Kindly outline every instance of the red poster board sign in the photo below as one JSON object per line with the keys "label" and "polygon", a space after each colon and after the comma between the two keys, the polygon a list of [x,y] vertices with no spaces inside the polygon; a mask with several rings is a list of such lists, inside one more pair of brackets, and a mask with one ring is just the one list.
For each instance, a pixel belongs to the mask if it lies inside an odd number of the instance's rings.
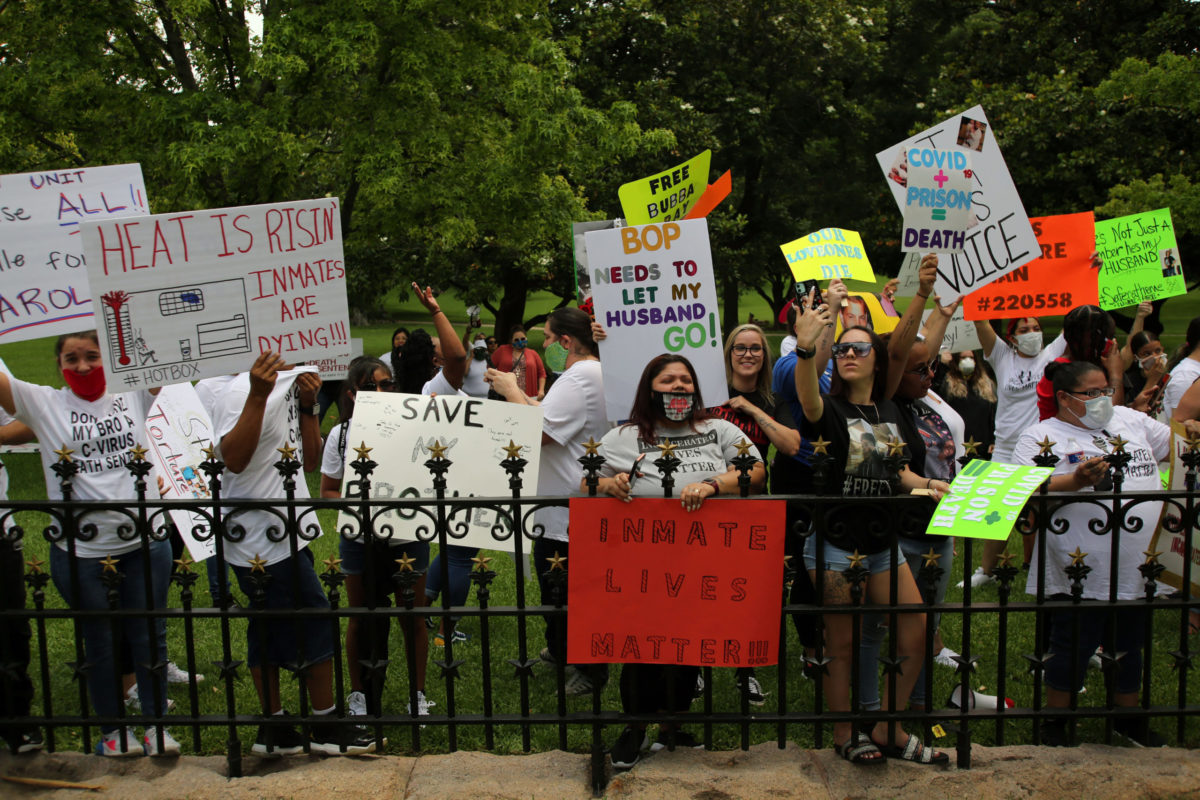
{"label": "red poster board sign", "polygon": [[966,296],[963,301],[964,315],[967,320],[980,320],[1064,315],[1077,305],[1098,305],[1097,270],[1091,266],[1091,255],[1095,250],[1095,221],[1092,211],[1073,214],[1029,218],[1042,251],[1041,257],[1003,276]]}
{"label": "red poster board sign", "polygon": [[697,512],[684,512],[678,499],[638,499],[628,504],[612,498],[578,498],[570,500],[570,553],[568,595],[568,662],[573,663],[645,663],[734,667],[777,664],[785,530],[784,504],[776,500],[708,500]]}

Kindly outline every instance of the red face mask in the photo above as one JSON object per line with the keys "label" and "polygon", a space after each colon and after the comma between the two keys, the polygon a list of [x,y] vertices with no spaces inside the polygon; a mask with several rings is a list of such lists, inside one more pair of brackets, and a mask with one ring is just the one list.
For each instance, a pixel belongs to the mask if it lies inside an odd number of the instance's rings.
{"label": "red face mask", "polygon": [[95,367],[85,375],[70,369],[63,369],[62,372],[67,386],[78,396],[88,401],[95,401],[104,395],[106,390],[106,379],[103,367]]}

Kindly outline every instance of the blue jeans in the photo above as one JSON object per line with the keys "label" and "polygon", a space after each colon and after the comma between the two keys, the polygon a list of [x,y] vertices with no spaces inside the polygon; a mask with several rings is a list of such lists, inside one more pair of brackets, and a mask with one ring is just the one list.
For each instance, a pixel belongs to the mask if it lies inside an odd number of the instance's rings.
{"label": "blue jeans", "polygon": [[451,606],[464,606],[470,591],[469,575],[473,564],[471,559],[477,555],[478,548],[460,546],[450,544],[435,556],[426,574],[425,593],[431,606],[443,590],[442,557],[446,555],[449,580],[449,584],[446,593]]}
{"label": "blue jeans", "polygon": [[[150,542],[148,562],[141,546],[129,552],[115,556],[118,572],[124,576],[117,588],[116,609],[165,609],[171,565],[171,547],[168,541]],[[145,618],[129,618],[119,622],[119,634],[130,649],[135,667],[138,695],[144,713],[151,716],[166,714],[166,673],[155,679],[145,664],[165,664],[167,658],[165,619],[158,617],[150,625]],[[99,716],[117,717],[123,701],[123,693],[114,656],[113,625],[109,620],[92,618],[81,623],[85,656],[90,666],[87,675],[88,688],[95,711]],[[67,551],[55,545],[50,547],[51,574],[57,588],[72,609],[83,610],[109,610],[108,590],[102,579],[104,567],[100,558],[77,558],[79,596],[75,597],[71,588],[70,557]],[[146,597],[145,578],[148,570],[151,579],[150,598]],[[101,725],[105,733],[117,730],[118,725]]]}
{"label": "blue jeans", "polygon": [[[859,674],[859,695],[862,708],[869,710],[878,710],[881,706],[879,691],[879,659],[889,628],[889,615],[873,613],[866,615],[863,621],[860,645]],[[944,600],[950,578],[953,553],[953,537],[939,537],[941,542],[917,542],[901,538],[899,542],[901,553],[905,558],[923,599],[928,600],[928,590],[919,577],[923,563],[922,555],[931,549],[942,557],[936,563],[944,571],[933,588],[933,602],[939,604]],[[927,705],[924,690],[928,664],[923,662],[909,700],[915,705]],[[940,622],[940,614],[935,614],[933,623],[935,632]]]}

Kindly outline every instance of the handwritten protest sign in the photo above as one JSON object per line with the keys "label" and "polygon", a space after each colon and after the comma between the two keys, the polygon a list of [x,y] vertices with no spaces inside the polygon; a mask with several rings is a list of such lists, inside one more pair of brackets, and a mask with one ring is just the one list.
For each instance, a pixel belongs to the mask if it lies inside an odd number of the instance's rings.
{"label": "handwritten protest sign", "polygon": [[[520,456],[528,462],[521,476],[525,486],[537,486],[542,430],[542,411],[537,407],[451,395],[431,396],[375,392],[357,393],[351,426],[347,434],[342,491],[344,496],[358,496],[351,483],[358,480],[351,464],[359,455],[354,449],[364,444],[371,449],[368,457],[378,463],[371,477],[371,497],[385,499],[435,497],[432,475],[425,465],[435,444],[444,448],[443,457],[453,462],[446,473],[447,496],[510,498],[509,476],[499,463],[509,456],[505,449],[512,442],[521,447]],[[497,550],[513,550],[512,536],[497,542],[492,533],[494,525],[511,533],[514,526],[502,501],[499,510],[487,508],[463,509],[449,517],[453,544]],[[398,542],[416,540],[422,527],[427,542],[435,526],[427,515],[411,510],[379,512],[372,522],[376,535]],[[342,512],[338,520],[338,531],[359,531],[359,526],[354,517]]]}
{"label": "handwritten protest sign", "polygon": [[99,310],[97,327],[102,329],[101,349],[110,385],[127,389],[149,387],[246,370],[256,354],[270,350],[293,362],[343,355],[349,351],[349,331],[339,205],[335,197],[298,202],[163,214],[122,221],[84,222],[82,234],[90,284]]}
{"label": "handwritten protest sign", "polygon": [[[939,351],[958,352],[980,349],[981,345],[974,322],[964,319],[964,308],[960,305],[950,317]],[[923,313],[922,324],[926,323],[935,309],[929,308]]]}
{"label": "handwritten protest sign", "polygon": [[[1179,528],[1179,511],[1169,504],[1165,504],[1161,519],[1151,541],[1150,550],[1160,554],[1158,560],[1166,569],[1158,579],[1181,591],[1184,587],[1184,568],[1186,559],[1190,557],[1192,564],[1190,574],[1191,592],[1194,597],[1200,597],[1200,530],[1170,530],[1171,526]],[[1182,493],[1186,491],[1186,467],[1181,458],[1187,451],[1187,434],[1182,423],[1171,421],[1171,452],[1169,478],[1169,489],[1173,492]],[[1186,535],[1190,533],[1192,543],[1189,554],[1185,555],[1187,547]]]}
{"label": "handwritten protest sign", "polygon": [[904,210],[908,178],[907,151],[913,147],[948,150],[956,146],[971,149],[972,171],[971,214],[974,221],[967,230],[962,252],[945,256],[940,260],[935,290],[947,303],[973,291],[1029,262],[1040,255],[1037,239],[982,108],[976,106],[877,154],[877,160],[888,181],[899,209]]}
{"label": "handwritten protest sign", "polygon": [[637,225],[681,220],[706,190],[711,160],[711,150],[706,150],[694,158],[660,173],[642,179],[629,182],[619,187],[618,194],[627,225]]}
{"label": "handwritten protest sign", "polygon": [[972,223],[971,214],[972,195],[970,151],[956,145],[941,149],[924,146],[912,146],[903,151],[907,166],[907,183],[903,211],[902,251],[961,253],[965,243],[965,232]]}
{"label": "handwritten protest sign", "polygon": [[698,374],[703,401],[708,406],[720,405],[728,399],[714,275],[706,219],[589,232],[585,234],[596,320],[605,328],[608,337],[601,348],[620,357],[603,360],[605,399],[610,420],[628,419],[638,380],[647,362],[664,352],[686,355]]}
{"label": "handwritten protest sign", "polygon": [[778,663],[779,599],[782,592],[784,509],[781,503],[764,500],[710,500],[695,512],[684,512],[678,499],[639,499],[627,504],[612,498],[577,498],[570,501],[571,548],[569,561],[567,658],[570,663],[624,662],[739,667],[763,666]]}
{"label": "handwritten protest sign", "polygon": [[1183,294],[1187,291],[1169,208],[1097,222],[1095,226],[1096,248],[1103,260],[1098,278],[1099,306],[1104,309],[1117,309],[1147,301]]}
{"label": "handwritten protest sign", "polygon": [[1093,212],[1030,218],[1039,243],[1041,256],[965,297],[963,304],[967,320],[1063,315],[1076,306],[1098,304],[1097,271],[1093,268],[1091,255],[1095,250],[1095,221]]}
{"label": "handwritten protest sign", "polygon": [[1029,498],[1054,470],[1048,467],[1018,466],[974,459],[962,469],[951,484],[951,491],[940,501],[925,533],[979,539],[1006,540],[1018,515]]}
{"label": "handwritten protest sign", "polygon": [[810,279],[827,280],[835,278],[873,282],[875,278],[874,273],[864,250],[859,232],[834,228],[826,228],[780,246],[796,281]]}
{"label": "handwritten protest sign", "polygon": [[0,343],[54,336],[92,327],[93,305],[89,290],[80,225],[82,221],[145,215],[149,212],[140,164],[127,164],[0,176]]}
{"label": "handwritten protest sign", "polygon": [[[164,387],[158,394],[146,420],[147,438],[150,444],[149,460],[157,467],[157,474],[164,479],[163,497],[167,499],[211,499],[211,493],[206,476],[199,466],[207,458],[202,449],[214,444],[214,426],[193,386],[187,382]],[[215,548],[208,519],[203,514],[181,510],[171,510],[170,515],[193,560],[199,562],[213,555]]]}

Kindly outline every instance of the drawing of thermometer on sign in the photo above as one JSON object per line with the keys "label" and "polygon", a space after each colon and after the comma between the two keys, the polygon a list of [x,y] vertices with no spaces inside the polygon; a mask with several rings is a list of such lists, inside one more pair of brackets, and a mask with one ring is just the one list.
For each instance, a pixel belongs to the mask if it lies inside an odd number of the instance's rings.
{"label": "drawing of thermometer on sign", "polygon": [[[128,294],[123,291],[113,291],[102,295],[110,352],[115,352],[117,363],[123,366],[128,366],[132,361],[128,349],[133,337],[128,308]],[[115,335],[116,342],[112,341]]]}

